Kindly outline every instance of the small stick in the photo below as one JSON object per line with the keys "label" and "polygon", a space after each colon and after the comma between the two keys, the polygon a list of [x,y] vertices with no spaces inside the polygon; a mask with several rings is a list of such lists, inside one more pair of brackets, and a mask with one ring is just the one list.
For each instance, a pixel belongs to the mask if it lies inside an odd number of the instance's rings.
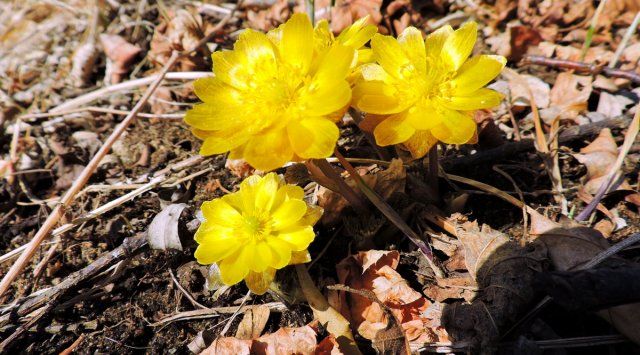
{"label": "small stick", "polygon": [[[108,108],[104,108],[93,106],[87,106],[89,107],[84,107],[62,111],[43,113],[36,113],[24,115],[20,117],[25,120],[32,120],[51,117],[64,116],[77,113],[88,112],[105,113],[119,115],[127,115],[131,113],[131,111],[120,110]],[[137,117],[142,118],[171,119],[181,119],[184,117],[184,113],[165,114],[157,114],[139,113]]]}
{"label": "small stick", "polygon": [[[48,112],[57,113],[67,111],[87,104],[116,92],[133,89],[143,86],[151,84],[159,78],[160,74],[156,74],[151,76],[132,80],[105,87],[70,100],[52,109]],[[168,80],[194,80],[199,78],[212,76],[212,72],[169,72],[164,76]]]}
{"label": "small stick", "polygon": [[601,65],[584,63],[584,62],[564,60],[560,59],[550,58],[542,56],[527,55],[522,59],[521,63],[525,65],[538,65],[547,66],[553,68],[573,70],[577,72],[589,74],[593,75],[602,74],[610,77],[627,79],[636,84],[640,84],[640,74],[635,72],[609,68]]}
{"label": "small stick", "polygon": [[609,64],[607,68],[613,69],[615,68],[623,52],[626,47],[628,42],[635,32],[637,27],[640,23],[640,10],[636,15],[632,23],[625,33],[615,53],[613,58]]}
{"label": "small stick", "polygon": [[201,309],[207,309],[209,308],[205,306],[196,301],[193,297],[179,282],[171,269],[169,269],[169,273],[175,285],[190,302],[193,305]]}

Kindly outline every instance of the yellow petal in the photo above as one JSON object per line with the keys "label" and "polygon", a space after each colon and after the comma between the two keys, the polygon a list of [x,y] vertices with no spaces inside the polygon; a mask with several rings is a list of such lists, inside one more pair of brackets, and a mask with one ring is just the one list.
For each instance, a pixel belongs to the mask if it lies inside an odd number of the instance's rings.
{"label": "yellow petal", "polygon": [[280,43],[280,53],[283,59],[292,66],[296,68],[302,73],[306,73],[309,69],[313,53],[313,48],[314,44],[313,37],[313,28],[311,23],[306,14],[296,13],[282,26],[282,37]]}
{"label": "yellow petal", "polygon": [[403,145],[411,154],[413,158],[418,159],[424,157],[428,152],[438,141],[429,131],[425,130],[421,130],[415,132],[410,139],[403,143]]}
{"label": "yellow petal", "polygon": [[247,84],[248,74],[245,67],[244,68],[237,52],[233,51],[217,51],[212,54],[213,70],[216,78],[229,85],[240,90],[243,90],[247,88]]}
{"label": "yellow petal", "polygon": [[428,35],[425,40],[425,47],[427,58],[429,58],[432,63],[440,58],[444,44],[448,37],[453,33],[453,29],[450,25],[446,25],[439,28],[433,32]]}
{"label": "yellow petal", "polygon": [[293,155],[293,151],[285,130],[279,130],[266,133],[262,135],[253,137],[247,144],[244,151],[244,158],[250,165],[257,169],[264,171],[269,171],[281,167],[292,159]]}
{"label": "yellow petal", "polygon": [[279,188],[280,178],[277,174],[273,173],[269,173],[263,177],[259,183],[255,188],[254,192],[255,202],[255,209],[262,212],[266,212],[271,210],[273,204],[276,197],[276,194]]}
{"label": "yellow petal", "polygon": [[426,59],[425,44],[422,36],[422,32],[414,27],[407,27],[398,38],[398,42],[416,69],[421,73],[425,73],[426,69]]}
{"label": "yellow petal", "polygon": [[453,32],[446,40],[442,49],[442,54],[450,65],[452,70],[458,70],[469,56],[471,54],[477,38],[477,24],[472,21],[465,23],[458,29]]}
{"label": "yellow petal", "polygon": [[406,141],[414,134],[415,130],[412,126],[405,122],[405,113],[390,116],[377,125],[374,130],[374,134],[377,144],[381,146],[386,146],[401,143]]}
{"label": "yellow petal", "polygon": [[300,251],[306,249],[313,240],[315,238],[315,234],[311,225],[306,227],[296,227],[282,231],[278,234],[278,238],[284,241],[289,243],[292,247],[292,251]]}
{"label": "yellow petal", "polygon": [[375,34],[371,42],[371,46],[376,60],[384,69],[388,74],[398,79],[403,79],[415,74],[416,69],[408,58],[400,45],[393,37]]}
{"label": "yellow petal", "polygon": [[207,265],[217,262],[236,252],[242,245],[239,239],[235,238],[233,230],[229,229],[212,227],[210,223],[204,222],[195,234],[195,239],[199,244],[194,254],[195,258],[200,264]]}
{"label": "yellow petal", "polygon": [[353,105],[361,111],[376,114],[391,114],[400,112],[403,109],[401,105],[398,92],[395,88],[380,81],[359,81],[353,89]]}
{"label": "yellow petal", "polygon": [[[187,124],[197,129],[204,131],[217,131],[230,128],[238,125],[238,118],[242,116],[238,114],[232,114],[235,112],[237,113],[239,109],[238,105],[222,103],[220,101],[218,104],[206,103],[193,105],[193,107],[186,112],[184,119]],[[224,91],[231,91],[229,90],[221,90],[217,93],[224,96]]]}
{"label": "yellow petal", "polygon": [[345,78],[349,71],[353,57],[354,51],[347,47],[339,44],[336,44],[330,47],[325,57],[318,68],[311,83],[311,86],[318,85],[339,81]]}
{"label": "yellow petal", "polygon": [[297,223],[305,214],[307,210],[307,204],[302,200],[289,200],[282,203],[280,207],[271,215],[272,225],[275,230],[281,230],[289,227]]}
{"label": "yellow petal", "polygon": [[472,58],[463,64],[451,82],[454,89],[453,94],[463,96],[471,93],[483,87],[500,74],[506,63],[506,58],[501,56],[487,55],[480,55]]}
{"label": "yellow petal", "polygon": [[480,109],[491,108],[499,105],[503,98],[503,95],[491,89],[482,88],[465,96],[454,96],[445,104],[449,109],[468,111]]}
{"label": "yellow petal", "polygon": [[263,272],[256,272],[250,271],[246,277],[245,282],[247,286],[251,292],[257,295],[261,295],[267,292],[275,276],[276,270],[273,268],[269,268]]}
{"label": "yellow petal", "polygon": [[239,59],[249,66],[253,72],[259,70],[262,75],[266,72],[275,73],[276,69],[276,52],[273,44],[264,33],[248,29],[242,32],[234,46],[234,50],[238,51]]}
{"label": "yellow petal", "polygon": [[336,40],[341,43],[354,49],[358,49],[365,45],[373,36],[377,31],[377,26],[368,24],[369,16],[364,17],[359,19],[350,26],[343,30],[337,38]]}
{"label": "yellow petal", "polygon": [[349,84],[346,80],[319,80],[312,84],[309,89],[304,91],[301,95],[299,101],[304,107],[304,114],[310,116],[325,116],[341,110],[344,107],[348,105],[351,100],[351,88]]}
{"label": "yellow petal", "polygon": [[297,155],[305,159],[314,158],[323,158],[331,156],[339,137],[339,130],[335,123],[323,118],[310,118],[289,124],[287,128],[288,136],[294,151]]}
{"label": "yellow petal", "polygon": [[279,188],[276,194],[272,207],[272,211],[274,211],[285,201],[291,199],[295,199],[302,200],[304,197],[304,191],[301,187],[289,184],[285,184]]}
{"label": "yellow petal", "polygon": [[426,101],[412,107],[406,111],[406,122],[410,125],[416,130],[428,130],[438,125],[442,122],[442,115],[438,111],[434,105],[430,101]]}
{"label": "yellow petal", "polygon": [[431,129],[431,133],[438,139],[443,142],[449,144],[465,144],[472,138],[476,130],[476,124],[471,117],[463,113],[453,110],[443,109],[443,122],[439,125]]}
{"label": "yellow petal", "polygon": [[253,258],[249,261],[250,265],[249,267],[250,271],[258,272],[259,273],[264,271],[268,268],[272,266],[274,257],[273,253],[271,248],[266,241],[260,241],[255,244],[254,249],[254,254]]}
{"label": "yellow petal", "polygon": [[273,256],[274,256],[273,261],[272,267],[279,269],[284,267],[290,263],[291,257],[292,246],[287,242],[274,236],[267,236],[266,241],[272,250]]}
{"label": "yellow petal", "polygon": [[253,248],[251,247],[245,246],[234,254],[222,260],[218,265],[219,266],[221,279],[223,283],[230,286],[236,284],[245,278],[249,272],[248,262],[253,255]]}
{"label": "yellow petal", "polygon": [[238,132],[235,134],[227,134],[218,132],[215,136],[213,135],[206,138],[203,143],[200,150],[200,154],[205,156],[224,153],[239,146],[243,144],[248,140],[248,136],[242,132]]}
{"label": "yellow petal", "polygon": [[205,202],[200,206],[205,219],[211,223],[228,227],[232,227],[241,220],[242,216],[234,207],[230,205],[223,199],[217,199]]}

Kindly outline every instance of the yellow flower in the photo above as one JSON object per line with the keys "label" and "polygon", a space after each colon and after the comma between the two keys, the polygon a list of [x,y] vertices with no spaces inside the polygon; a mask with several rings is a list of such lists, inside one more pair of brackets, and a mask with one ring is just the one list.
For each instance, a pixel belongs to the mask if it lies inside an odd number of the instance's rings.
{"label": "yellow flower", "polygon": [[469,142],[476,132],[476,125],[472,118],[474,110],[495,107],[502,99],[501,94],[483,87],[500,73],[507,61],[503,56],[480,55],[469,58],[477,38],[477,23],[468,21],[455,31],[449,26],[444,26],[423,39],[420,30],[410,26],[397,38],[376,34],[371,41],[371,45],[376,64],[364,64],[361,69],[361,79],[353,89],[353,105],[361,111],[373,114],[368,120],[378,121],[373,133],[378,144],[384,146],[403,143],[415,158],[424,156],[432,145],[439,141],[449,144],[463,144]]}
{"label": "yellow flower", "polygon": [[199,245],[195,252],[195,257],[199,263],[207,265],[217,263],[222,281],[228,285],[236,284],[244,279],[250,290],[257,294],[263,294],[268,288],[277,270],[291,264],[308,261],[306,249],[315,237],[313,226],[321,216],[323,209],[307,204],[303,199],[304,193],[301,187],[286,184],[283,179],[274,173],[270,173],[263,177],[255,175],[246,179],[240,184],[239,191],[202,204],[201,208],[205,219],[195,234],[195,240]]}
{"label": "yellow flower", "polygon": [[233,50],[215,52],[212,56],[214,77],[197,80],[194,85],[195,93],[204,103],[195,106],[186,113],[185,120],[193,129],[194,134],[204,140],[200,153],[204,155],[218,154],[230,151],[230,159],[242,158],[255,168],[266,171],[280,167],[293,160],[327,157],[331,155],[339,136],[339,130],[334,122],[342,116],[334,114],[344,110],[351,100],[351,87],[346,79],[351,70],[356,47],[364,45],[362,30],[357,31],[344,40],[337,39],[320,47],[322,29],[314,30],[306,14],[294,14],[286,23],[266,34],[246,29],[235,44]]}

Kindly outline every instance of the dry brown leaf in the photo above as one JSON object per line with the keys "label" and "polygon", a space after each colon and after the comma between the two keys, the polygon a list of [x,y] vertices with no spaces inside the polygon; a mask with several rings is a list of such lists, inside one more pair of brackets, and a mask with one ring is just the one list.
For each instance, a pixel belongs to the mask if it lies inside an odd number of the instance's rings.
{"label": "dry brown leaf", "polygon": [[254,340],[252,349],[254,354],[263,355],[296,354],[304,355],[309,354],[314,354],[317,345],[316,334],[316,330],[309,325],[297,328],[284,327],[271,334],[264,335]]}
{"label": "dry brown leaf", "polygon": [[319,355],[343,355],[344,353],[339,349],[339,345],[334,335],[330,334],[330,335],[324,338],[318,345],[316,349],[315,353]]}
{"label": "dry brown leaf", "polygon": [[227,159],[225,163],[225,169],[230,172],[237,177],[243,179],[255,173],[256,170],[243,159]]}
{"label": "dry brown leaf", "polygon": [[269,318],[270,312],[269,307],[262,305],[251,308],[245,312],[236,332],[235,337],[239,339],[254,339],[259,337],[264,329]]}
{"label": "dry brown leaf", "polygon": [[506,57],[511,61],[518,61],[528,52],[529,47],[538,45],[543,40],[540,32],[533,28],[525,26],[514,26],[510,28],[510,52]]}
{"label": "dry brown leaf", "polygon": [[[148,54],[151,61],[159,67],[162,67],[168,60],[174,50],[183,50],[192,48],[213,29],[213,24],[203,22],[202,17],[194,9],[188,8],[186,9],[172,10],[168,11],[169,23],[165,20],[156,27],[150,45],[150,50]],[[184,56],[179,59],[175,67],[179,71],[189,71],[206,70],[210,69],[205,59],[209,56],[209,52],[206,46],[200,46],[194,55]]]}
{"label": "dry brown leaf", "polygon": [[250,355],[251,353],[252,340],[243,340],[232,337],[224,337],[215,339],[212,344],[199,354],[202,355],[226,355],[230,354],[239,355]]}
{"label": "dry brown leaf", "polygon": [[380,10],[382,4],[382,0],[337,0],[331,10],[331,29],[337,34],[357,20],[368,15],[369,17],[369,23],[375,25],[379,24],[382,19],[382,16]]}
{"label": "dry brown leaf", "polygon": [[[339,263],[337,267],[339,282],[353,289],[371,291],[379,301],[383,303],[399,321],[409,342],[416,344],[435,341],[443,341],[444,333],[436,334],[433,318],[427,318],[423,313],[432,304],[418,292],[412,289],[396,270],[399,260],[399,253],[395,251],[382,251],[372,250],[359,253],[346,258]],[[387,336],[378,332],[388,329],[389,321],[384,308],[379,304],[365,297],[349,293],[341,293],[332,301],[340,303],[335,305],[347,318],[351,319],[353,325],[363,337],[372,340],[379,336]]]}
{"label": "dry brown leaf", "polygon": [[130,43],[120,36],[116,35],[101,34],[99,37],[103,48],[106,55],[109,60],[107,63],[107,72],[106,77],[110,83],[119,83],[132,68],[133,62],[141,51],[141,47]]}
{"label": "dry brown leaf", "polygon": [[502,73],[504,77],[508,82],[511,100],[512,105],[517,106],[527,107],[531,105],[530,100],[530,92],[531,92],[538,108],[545,108],[549,106],[550,98],[550,89],[549,85],[537,77],[525,74],[520,74],[509,68],[505,68]]}
{"label": "dry brown leaf", "polygon": [[550,92],[550,103],[549,108],[540,111],[540,117],[548,124],[557,119],[576,119],[579,114],[587,108],[587,103],[592,91],[592,78],[587,76],[579,76],[566,71],[558,75],[555,83]]}
{"label": "dry brown leaf", "polygon": [[[618,154],[618,148],[610,130],[606,128],[602,130],[597,138],[587,146],[581,149],[579,154],[572,154],[578,161],[586,166],[587,170],[586,182],[584,185],[585,191],[590,194],[595,194],[602,184],[607,178],[606,176],[611,168],[615,164]],[[617,189],[620,190],[628,190],[631,188],[625,180]]]}
{"label": "dry brown leaf", "polygon": [[247,12],[247,17],[250,27],[262,31],[268,31],[276,27],[280,24],[283,23],[290,17],[291,13],[288,0],[276,0],[273,5],[265,9],[255,11],[250,9]]}

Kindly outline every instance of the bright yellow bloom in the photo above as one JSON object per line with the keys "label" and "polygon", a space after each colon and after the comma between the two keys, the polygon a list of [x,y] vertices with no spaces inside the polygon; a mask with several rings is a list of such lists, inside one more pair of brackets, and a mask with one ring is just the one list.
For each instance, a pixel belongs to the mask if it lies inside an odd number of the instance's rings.
{"label": "bright yellow bloom", "polygon": [[246,29],[235,44],[233,50],[215,52],[212,56],[214,77],[197,80],[194,85],[195,93],[204,103],[195,106],[186,113],[185,120],[193,129],[194,134],[204,140],[200,153],[204,155],[218,154],[230,151],[230,159],[242,158],[255,168],[266,171],[280,167],[292,160],[327,157],[331,155],[340,134],[335,121],[341,117],[337,112],[344,112],[351,99],[351,87],[346,78],[350,74],[356,50],[364,44],[373,33],[361,26],[344,38],[323,37],[323,30],[320,26],[315,32],[306,14],[294,14],[286,23],[266,34]]}
{"label": "bright yellow bloom", "polygon": [[304,193],[301,187],[286,184],[283,179],[274,173],[270,173],[263,177],[255,175],[246,179],[240,184],[239,191],[202,204],[201,208],[205,219],[195,234],[195,240],[199,245],[195,252],[195,257],[199,263],[207,265],[217,263],[219,267],[222,282],[228,285],[234,285],[244,279],[250,290],[257,294],[263,294],[268,288],[277,270],[291,264],[305,262],[306,249],[315,237],[313,226],[321,216],[323,209],[307,204],[303,199]]}
{"label": "bright yellow bloom", "polygon": [[472,118],[475,110],[493,107],[499,104],[502,99],[501,94],[483,87],[500,73],[507,61],[503,56],[481,55],[470,58],[477,36],[477,23],[468,21],[455,31],[449,26],[444,26],[423,39],[420,30],[410,26],[397,38],[376,34],[370,42],[376,64],[365,64],[361,69],[362,77],[353,90],[353,105],[361,111],[373,114],[369,119],[379,122],[374,130],[375,141],[382,146],[403,143],[415,158],[424,156],[431,146],[439,140],[448,144],[465,144],[475,135],[476,125]]}

